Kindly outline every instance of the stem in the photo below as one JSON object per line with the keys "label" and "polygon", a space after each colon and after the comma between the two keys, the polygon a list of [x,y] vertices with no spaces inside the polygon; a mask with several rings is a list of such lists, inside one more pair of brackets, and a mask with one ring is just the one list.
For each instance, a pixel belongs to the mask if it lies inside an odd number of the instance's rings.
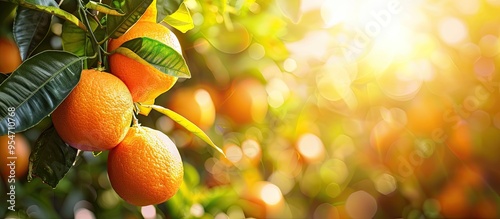
{"label": "stem", "polygon": [[96,53],[97,51],[98,59],[98,68],[101,68],[102,62],[102,56],[100,48],[100,46],[94,34],[91,26],[89,21],[87,17],[87,12],[84,7],[81,0],[79,0],[79,13],[84,24],[89,31],[93,48]]}
{"label": "stem", "polygon": [[112,53],[107,52],[104,48],[100,47],[100,48],[103,54],[104,53],[105,55],[109,55],[108,56],[112,54]]}
{"label": "stem", "polygon": [[133,115],[133,126],[137,126],[141,124],[138,123],[138,120],[135,114],[136,113],[131,114]]}

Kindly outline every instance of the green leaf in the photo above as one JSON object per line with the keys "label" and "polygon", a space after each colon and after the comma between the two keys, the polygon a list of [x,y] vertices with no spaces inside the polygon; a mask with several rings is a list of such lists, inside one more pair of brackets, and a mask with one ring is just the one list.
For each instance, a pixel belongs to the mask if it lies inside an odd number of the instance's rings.
{"label": "green leaf", "polygon": [[[70,22],[64,22],[62,28],[62,34],[61,34],[63,50],[74,54],[80,57],[90,57],[95,55],[97,51],[94,51],[92,44],[92,40],[88,32],[82,30],[72,23]],[[95,19],[90,19],[89,22],[92,29],[97,40],[100,41],[104,39],[105,35],[105,28],[102,28]],[[86,66],[92,66],[98,61],[98,57],[93,58],[86,59]]]}
{"label": "green leaf", "polygon": [[73,23],[83,30],[87,30],[85,26],[77,17],[72,14],[61,9],[59,7],[53,0],[22,0],[18,2],[20,6],[35,10],[46,13],[54,15],[60,18]]}
{"label": "green leaf", "polygon": [[178,10],[174,13],[165,17],[163,20],[165,22],[183,33],[185,33],[190,30],[194,28],[194,25],[193,20],[189,11],[187,7],[184,3],[182,3]]}
{"label": "green leaf", "polygon": [[[63,50],[70,52],[78,56],[89,56],[93,55],[96,51],[93,51],[92,45],[89,37],[87,37],[87,32],[82,30],[72,23],[68,22],[64,22],[62,29],[62,34],[61,34]],[[94,20],[89,20],[90,23],[93,29],[98,25]]]}
{"label": "green leaf", "polygon": [[165,17],[174,13],[177,11],[183,2],[185,0],[157,0],[156,7],[157,5],[157,23],[161,22]]}
{"label": "green leaf", "polygon": [[301,0],[277,0],[278,5],[284,15],[292,21],[292,22],[297,23],[298,23],[302,15],[300,10]]}
{"label": "green leaf", "polygon": [[133,59],[145,65],[150,64],[163,73],[180,78],[190,78],[191,76],[187,65],[182,55],[171,47],[159,41],[145,37],[140,38],[136,38],[123,43],[120,47],[115,50],[115,52]]}
{"label": "green leaf", "polygon": [[105,14],[113,15],[117,16],[121,16],[125,15],[123,11],[119,9],[113,8],[105,4],[100,3],[98,2],[90,1],[84,6],[90,9],[98,11]]}
{"label": "green leaf", "polygon": [[82,69],[82,60],[73,54],[61,51],[45,51],[28,59],[19,66],[0,86],[0,135],[5,135],[9,131],[19,132],[27,130],[37,124],[44,118],[54,111],[54,110],[69,94],[79,81]]}
{"label": "green leaf", "polygon": [[31,153],[29,160],[29,168],[28,181],[31,181],[35,177],[39,177],[45,183],[49,185],[53,188],[57,187],[58,182],[62,179],[72,166],[76,159],[78,150],[68,145],[62,140],[53,126],[51,126],[42,133],[37,140]]}
{"label": "green leaf", "polygon": [[169,109],[160,106],[154,105],[141,105],[148,108],[151,108],[167,116],[194,134],[225,156],[224,152],[214,143],[212,141],[201,129],[187,119],[173,111]]}
{"label": "green leaf", "polygon": [[108,15],[107,20],[107,35],[113,38],[117,38],[124,34],[133,24],[135,24],[144,13],[149,5],[151,4],[153,0],[135,0],[131,1],[119,0],[113,0],[113,5],[117,8],[123,11],[126,14],[123,16],[118,16]]}
{"label": "green leaf", "polygon": [[18,7],[16,16],[14,21],[13,30],[13,34],[16,42],[19,48],[22,60],[24,60],[31,56],[34,51],[40,44],[48,33],[50,29],[51,15],[43,12],[37,11],[22,7]]}

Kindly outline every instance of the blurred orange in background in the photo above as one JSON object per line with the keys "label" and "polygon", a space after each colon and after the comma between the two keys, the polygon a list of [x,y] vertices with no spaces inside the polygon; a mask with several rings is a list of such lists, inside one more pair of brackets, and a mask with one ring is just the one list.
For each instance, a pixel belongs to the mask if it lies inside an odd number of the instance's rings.
{"label": "blurred orange in background", "polygon": [[14,71],[21,63],[22,62],[19,50],[16,43],[15,42],[12,38],[5,36],[0,36],[0,72],[3,73],[10,73]]}
{"label": "blurred orange in background", "polygon": [[[29,157],[31,152],[31,148],[29,143],[27,139],[20,133],[11,136],[5,135],[0,137],[0,168],[2,176],[5,182],[12,177],[16,179],[23,179],[28,172]],[[14,172],[10,170],[15,170]]]}
{"label": "blurred orange in background", "polygon": [[266,115],[268,109],[267,94],[264,85],[256,79],[248,78],[238,78],[240,79],[235,79],[230,88],[226,91],[220,108],[222,114],[228,117],[237,124],[241,125],[254,122],[257,123],[262,122]]}
{"label": "blurred orange in background", "polygon": [[202,129],[205,130],[209,129],[214,124],[216,113],[215,106],[210,93],[205,89],[201,87],[181,87],[183,88],[176,89],[171,95],[167,102],[166,107],[178,113]]}

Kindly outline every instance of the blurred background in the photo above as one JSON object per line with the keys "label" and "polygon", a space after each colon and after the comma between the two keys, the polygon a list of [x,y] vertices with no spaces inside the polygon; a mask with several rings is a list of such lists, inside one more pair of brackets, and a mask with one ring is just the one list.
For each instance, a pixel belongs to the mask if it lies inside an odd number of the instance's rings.
{"label": "blurred background", "polygon": [[[279,0],[271,1],[251,0],[207,1],[185,0],[195,27],[184,34],[176,30],[192,75],[191,79],[179,81],[172,89],[158,98],[155,104],[167,107],[183,115],[203,129],[227,153],[224,157],[168,118],[156,112],[139,119],[142,125],[161,130],[173,139],[180,151],[185,165],[185,182],[177,194],[166,203],[155,206],[136,207],[122,201],[110,186],[106,170],[106,152],[96,157],[87,152],[81,153],[73,167],[54,190],[37,179],[28,183],[24,176],[17,184],[16,213],[7,212],[5,202],[0,202],[0,214],[8,217],[59,218],[355,218],[500,218],[500,173],[498,169],[500,149],[499,55],[500,49],[500,0],[369,0],[346,1],[336,0]],[[54,24],[42,47],[61,50],[61,24],[54,18]],[[35,128],[23,134],[31,145],[50,121],[45,121]],[[8,34],[9,20],[5,19],[2,33]],[[5,182],[0,188],[1,198],[6,198]]]}

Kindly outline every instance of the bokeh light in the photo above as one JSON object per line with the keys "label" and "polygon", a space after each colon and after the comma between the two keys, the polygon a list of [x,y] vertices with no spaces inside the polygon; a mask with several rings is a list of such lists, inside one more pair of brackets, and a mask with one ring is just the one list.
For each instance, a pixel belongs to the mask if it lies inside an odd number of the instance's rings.
{"label": "bokeh light", "polygon": [[325,151],[324,146],[320,138],[314,134],[308,133],[299,137],[299,138],[297,142],[297,148],[300,154],[307,160],[311,161],[315,161],[319,160],[325,155]]}
{"label": "bokeh light", "polygon": [[263,186],[260,192],[260,195],[262,199],[266,204],[271,205],[275,205],[279,203],[282,199],[282,195],[280,190],[276,185],[269,183]]}

